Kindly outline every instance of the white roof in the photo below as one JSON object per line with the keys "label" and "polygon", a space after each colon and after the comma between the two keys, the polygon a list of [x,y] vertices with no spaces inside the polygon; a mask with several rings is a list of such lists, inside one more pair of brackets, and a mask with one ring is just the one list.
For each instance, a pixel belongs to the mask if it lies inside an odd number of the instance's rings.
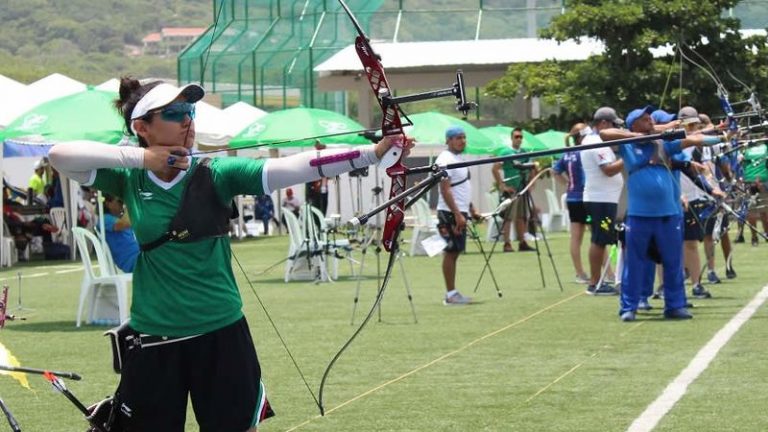
{"label": "white roof", "polygon": [[[547,60],[574,61],[586,60],[589,56],[604,53],[604,43],[592,38],[583,38],[579,41],[571,40],[560,42],[551,39],[529,38],[515,38],[511,39],[420,42],[372,42],[373,49],[381,56],[383,67],[391,69],[421,68],[431,66],[439,66],[457,68],[475,65],[506,65],[516,63],[527,63],[542,62]],[[353,45],[349,45],[313,69],[324,76],[334,72],[360,71],[362,67]],[[672,45],[651,49],[652,54],[656,57],[671,55],[674,51]],[[744,29],[739,31],[744,38],[756,34],[765,35],[767,31],[760,29]]]}
{"label": "white roof", "polygon": [[8,98],[4,97],[0,106],[0,127],[5,127],[18,117],[40,104],[48,101],[83,91],[87,89],[86,85],[63,75],[55,73],[32,83],[28,85],[25,89],[14,96]]}
{"label": "white roof", "polygon": [[[539,62],[550,59],[565,60],[583,60],[593,54],[600,54],[603,50],[603,44],[594,40],[583,40],[580,44],[572,40],[559,43],[551,39],[519,38],[515,39],[423,42],[385,43],[372,43],[374,50],[381,56],[383,65],[387,68],[413,68],[427,66],[456,66],[504,64],[527,62]],[[355,50],[354,45],[350,45],[316,67],[316,72],[347,71],[361,70],[361,65]]]}

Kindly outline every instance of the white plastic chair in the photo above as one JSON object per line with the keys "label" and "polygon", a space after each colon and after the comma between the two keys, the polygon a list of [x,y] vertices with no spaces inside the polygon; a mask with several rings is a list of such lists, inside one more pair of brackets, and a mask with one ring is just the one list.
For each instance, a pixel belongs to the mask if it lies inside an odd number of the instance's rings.
{"label": "white plastic chair", "polygon": [[[486,232],[486,242],[495,242],[498,237],[501,242],[503,240],[499,237],[503,236],[499,231],[502,229],[504,221],[502,216],[495,216],[494,218],[487,221],[488,225],[488,228]],[[495,211],[500,203],[500,199],[498,194],[490,192],[486,192],[485,195],[487,204],[488,204],[491,211]],[[509,237],[508,241],[516,241],[516,235],[515,230],[511,224],[509,232]]]}
{"label": "white plastic chair", "polygon": [[563,220],[562,210],[555,194],[551,189],[545,189],[545,194],[549,212],[542,215],[542,225],[544,230],[551,232],[554,227],[562,226]]}
{"label": "white plastic chair", "polygon": [[16,247],[15,242],[6,223],[3,221],[3,229],[4,235],[2,247],[2,262],[0,262],[0,265],[4,267],[10,267],[15,264],[18,260],[18,251]]}
{"label": "white plastic chair", "polygon": [[[132,281],[132,274],[118,273],[109,251],[105,251],[96,235],[82,228],[76,227],[73,232],[84,268],[84,272],[79,301],[76,325],[80,327],[82,320],[82,313],[86,298],[90,298],[90,305],[87,323],[93,323],[97,310],[97,306],[107,306],[110,302],[108,293],[105,288],[114,287],[117,300],[117,309],[120,323],[125,322],[129,317],[127,284]],[[89,254],[89,245],[95,252],[99,268],[98,274],[94,271]]]}
{"label": "white plastic chair", "polygon": [[[309,265],[316,266],[320,269],[320,279],[324,281],[329,280],[325,259],[321,242],[314,237],[315,233],[312,227],[307,233],[302,229],[298,218],[291,211],[282,212],[283,214],[289,234],[289,245],[284,277],[285,282],[292,280],[314,280],[316,275],[309,271]],[[303,263],[308,263],[307,268],[303,267]],[[309,227],[314,226],[310,220]]]}
{"label": "white plastic chair", "polygon": [[567,193],[563,193],[560,198],[560,204],[562,219],[562,228],[566,231],[570,232],[570,221],[567,204]]}
{"label": "white plastic chair", "polygon": [[52,224],[58,228],[59,228],[59,232],[51,234],[52,241],[67,244],[69,244],[69,237],[70,233],[69,228],[66,222],[66,212],[65,208],[61,207],[52,207],[49,214],[50,215]]}
{"label": "white plastic chair", "polygon": [[415,220],[411,237],[410,256],[421,255],[426,255],[426,252],[421,245],[421,241],[433,235],[438,232],[436,221],[433,219],[429,205],[426,200],[422,198],[415,202],[411,207]]}

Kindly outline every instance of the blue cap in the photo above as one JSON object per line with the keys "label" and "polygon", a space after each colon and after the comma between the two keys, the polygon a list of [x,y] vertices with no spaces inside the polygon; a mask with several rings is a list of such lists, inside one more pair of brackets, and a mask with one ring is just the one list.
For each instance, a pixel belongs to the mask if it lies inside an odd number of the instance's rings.
{"label": "blue cap", "polygon": [[651,112],[651,116],[655,123],[660,124],[665,124],[670,122],[676,119],[677,115],[669,113],[661,109]]}
{"label": "blue cap", "polygon": [[626,125],[631,132],[634,122],[646,114],[652,114],[654,110],[654,106],[648,105],[643,108],[639,108],[631,111],[626,118]]}
{"label": "blue cap", "polygon": [[459,126],[452,126],[447,129],[445,133],[446,139],[449,139],[455,137],[459,135],[465,134],[463,127]]}

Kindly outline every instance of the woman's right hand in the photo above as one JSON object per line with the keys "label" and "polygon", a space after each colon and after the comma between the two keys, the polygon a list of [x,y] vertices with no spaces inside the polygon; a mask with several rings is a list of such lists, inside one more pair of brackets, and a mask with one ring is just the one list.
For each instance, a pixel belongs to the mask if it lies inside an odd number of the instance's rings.
{"label": "woman's right hand", "polygon": [[[189,150],[181,146],[152,146],[144,149],[144,167],[149,170],[159,172],[166,171],[169,167],[182,170],[187,170],[190,166]],[[167,163],[172,156],[174,164]]]}

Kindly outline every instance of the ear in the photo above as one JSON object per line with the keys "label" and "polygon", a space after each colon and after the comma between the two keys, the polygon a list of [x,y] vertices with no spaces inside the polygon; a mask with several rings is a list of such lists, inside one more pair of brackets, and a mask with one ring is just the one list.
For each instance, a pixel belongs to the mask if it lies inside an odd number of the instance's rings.
{"label": "ear", "polygon": [[140,136],[146,140],[147,139],[148,131],[148,123],[144,120],[140,119],[136,119],[133,123],[133,126],[135,130],[136,134]]}

